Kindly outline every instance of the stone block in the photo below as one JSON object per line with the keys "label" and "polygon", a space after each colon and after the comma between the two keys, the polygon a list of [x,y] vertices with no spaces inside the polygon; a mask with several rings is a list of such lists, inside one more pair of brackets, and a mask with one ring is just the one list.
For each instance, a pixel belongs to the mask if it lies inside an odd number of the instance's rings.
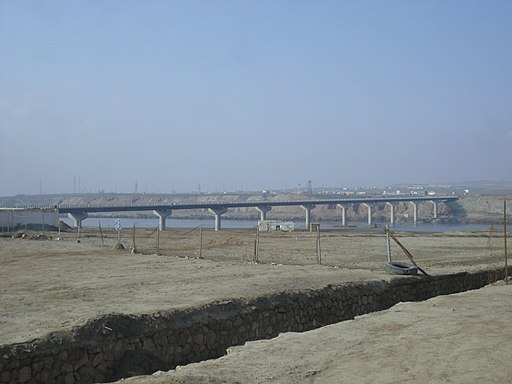
{"label": "stone block", "polygon": [[65,384],[73,384],[79,381],[76,380],[76,379],[74,374],[72,373],[67,373],[64,379]]}
{"label": "stone block", "polygon": [[19,370],[18,377],[18,382],[21,383],[26,383],[30,381],[32,377],[32,370],[30,366],[24,366]]}
{"label": "stone block", "polygon": [[7,383],[11,381],[11,376],[10,372],[6,371],[3,371],[0,375],[0,380],[3,382]]}
{"label": "stone block", "polygon": [[79,375],[81,379],[85,382],[90,382],[94,380],[95,376],[95,371],[92,367],[88,365],[89,366],[84,366],[79,369],[78,372]]}
{"label": "stone block", "polygon": [[105,356],[103,352],[98,352],[94,357],[92,361],[92,365],[95,367],[96,367],[102,362],[103,362]]}
{"label": "stone block", "polygon": [[217,336],[215,332],[211,331],[209,331],[206,337],[206,343],[211,346],[212,345],[216,342],[217,338]]}
{"label": "stone block", "polygon": [[65,361],[68,359],[68,355],[69,356],[67,351],[62,351],[59,355],[59,360]]}
{"label": "stone block", "polygon": [[193,338],[193,343],[198,345],[202,345],[204,341],[204,335],[201,333],[197,333]]}
{"label": "stone block", "polygon": [[40,373],[39,377],[39,381],[43,383],[45,383],[49,382],[49,376],[48,372],[44,371]]}
{"label": "stone block", "polygon": [[62,371],[66,373],[70,373],[74,371],[73,366],[73,365],[68,362],[67,362],[62,365]]}
{"label": "stone block", "polygon": [[41,371],[43,367],[43,363],[40,361],[36,361],[32,363],[32,368],[33,372],[39,372]]}
{"label": "stone block", "polygon": [[146,338],[143,343],[143,350],[144,350],[148,352],[153,353],[156,351],[156,348],[155,344],[152,339],[148,338]]}

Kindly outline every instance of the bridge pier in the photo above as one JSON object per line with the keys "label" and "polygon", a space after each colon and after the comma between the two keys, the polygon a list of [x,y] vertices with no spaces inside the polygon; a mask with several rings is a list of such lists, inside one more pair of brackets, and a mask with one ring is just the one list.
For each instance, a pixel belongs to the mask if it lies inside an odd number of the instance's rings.
{"label": "bridge pier", "polygon": [[166,218],[171,215],[172,211],[172,210],[168,209],[170,210],[153,210],[153,213],[158,217],[159,221],[159,231],[164,231],[166,226]]}
{"label": "bridge pier", "polygon": [[342,226],[346,226],[346,211],[347,207],[345,205],[341,204],[337,204],[337,207],[341,208],[341,224]]}
{"label": "bridge pier", "polygon": [[437,202],[432,200],[433,201],[429,201],[433,204],[433,218],[436,219],[438,218],[438,204]]}
{"label": "bridge pier", "polygon": [[390,202],[386,202],[386,206],[387,204],[390,208],[390,225],[393,226],[394,226],[395,222],[395,204],[394,204]]}
{"label": "bridge pier", "polygon": [[311,226],[311,211],[317,206],[314,204],[304,204],[300,206],[306,211],[306,217],[305,222],[306,226],[306,230],[309,230]]}
{"label": "bridge pier", "polygon": [[76,228],[82,228],[82,221],[88,217],[88,213],[86,212],[77,212],[75,213],[69,213],[67,214],[69,218],[71,218],[73,221],[75,229]]}
{"label": "bridge pier", "polygon": [[263,206],[257,206],[256,209],[260,214],[260,219],[261,221],[266,220],[266,214],[273,208],[270,206],[265,205]]}
{"label": "bridge pier", "polygon": [[214,208],[209,208],[208,210],[215,215],[215,231],[220,231],[221,229],[221,215],[227,212],[227,208],[223,207],[216,207]]}
{"label": "bridge pier", "polygon": [[373,205],[372,205],[368,203],[361,203],[367,208],[368,216],[368,225],[371,226],[372,226],[372,219],[373,209]]}
{"label": "bridge pier", "polygon": [[413,212],[413,220],[415,225],[417,224],[418,216],[418,204],[412,201],[410,201],[411,206],[412,204]]}

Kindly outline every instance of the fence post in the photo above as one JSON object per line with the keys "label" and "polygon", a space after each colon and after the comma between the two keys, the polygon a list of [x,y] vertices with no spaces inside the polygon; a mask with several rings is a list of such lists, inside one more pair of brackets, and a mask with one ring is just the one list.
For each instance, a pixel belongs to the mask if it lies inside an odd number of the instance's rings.
{"label": "fence post", "polygon": [[135,222],[133,225],[132,242],[132,252],[134,253],[136,252],[135,235]]}
{"label": "fence post", "polygon": [[320,264],[322,263],[321,254],[321,250],[320,233],[320,225],[318,225],[317,228],[317,258],[318,264]]}
{"label": "fence post", "polygon": [[253,262],[257,263],[258,261],[259,263],[259,226],[257,226],[256,229],[256,236],[254,249]]}
{"label": "fence post", "polygon": [[102,248],[104,245],[103,232],[102,230],[101,223],[99,220],[99,228],[100,232],[101,242]]}
{"label": "fence post", "polygon": [[160,253],[159,242],[159,234],[160,232],[157,226],[157,255],[161,254]]}
{"label": "fence post", "polygon": [[200,241],[199,256],[201,259],[202,255],[202,251],[203,235],[203,228],[201,225],[200,230]]}

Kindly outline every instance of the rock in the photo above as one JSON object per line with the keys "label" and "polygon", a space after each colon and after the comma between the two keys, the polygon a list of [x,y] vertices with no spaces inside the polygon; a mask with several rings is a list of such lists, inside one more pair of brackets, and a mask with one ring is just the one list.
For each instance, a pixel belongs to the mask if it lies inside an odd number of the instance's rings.
{"label": "rock", "polygon": [[32,373],[31,367],[27,366],[25,366],[21,368],[19,372],[18,382],[23,383],[30,381]]}

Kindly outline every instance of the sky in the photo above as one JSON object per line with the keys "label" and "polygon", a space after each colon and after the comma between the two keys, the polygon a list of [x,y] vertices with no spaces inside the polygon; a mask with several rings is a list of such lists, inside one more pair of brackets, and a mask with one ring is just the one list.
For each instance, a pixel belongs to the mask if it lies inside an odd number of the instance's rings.
{"label": "sky", "polygon": [[313,187],[385,186],[402,183],[445,183],[475,180],[512,180],[512,0],[351,1],[261,0],[0,0],[0,197],[20,194],[94,192],[144,192],[148,193],[250,191],[305,187],[310,179]]}

